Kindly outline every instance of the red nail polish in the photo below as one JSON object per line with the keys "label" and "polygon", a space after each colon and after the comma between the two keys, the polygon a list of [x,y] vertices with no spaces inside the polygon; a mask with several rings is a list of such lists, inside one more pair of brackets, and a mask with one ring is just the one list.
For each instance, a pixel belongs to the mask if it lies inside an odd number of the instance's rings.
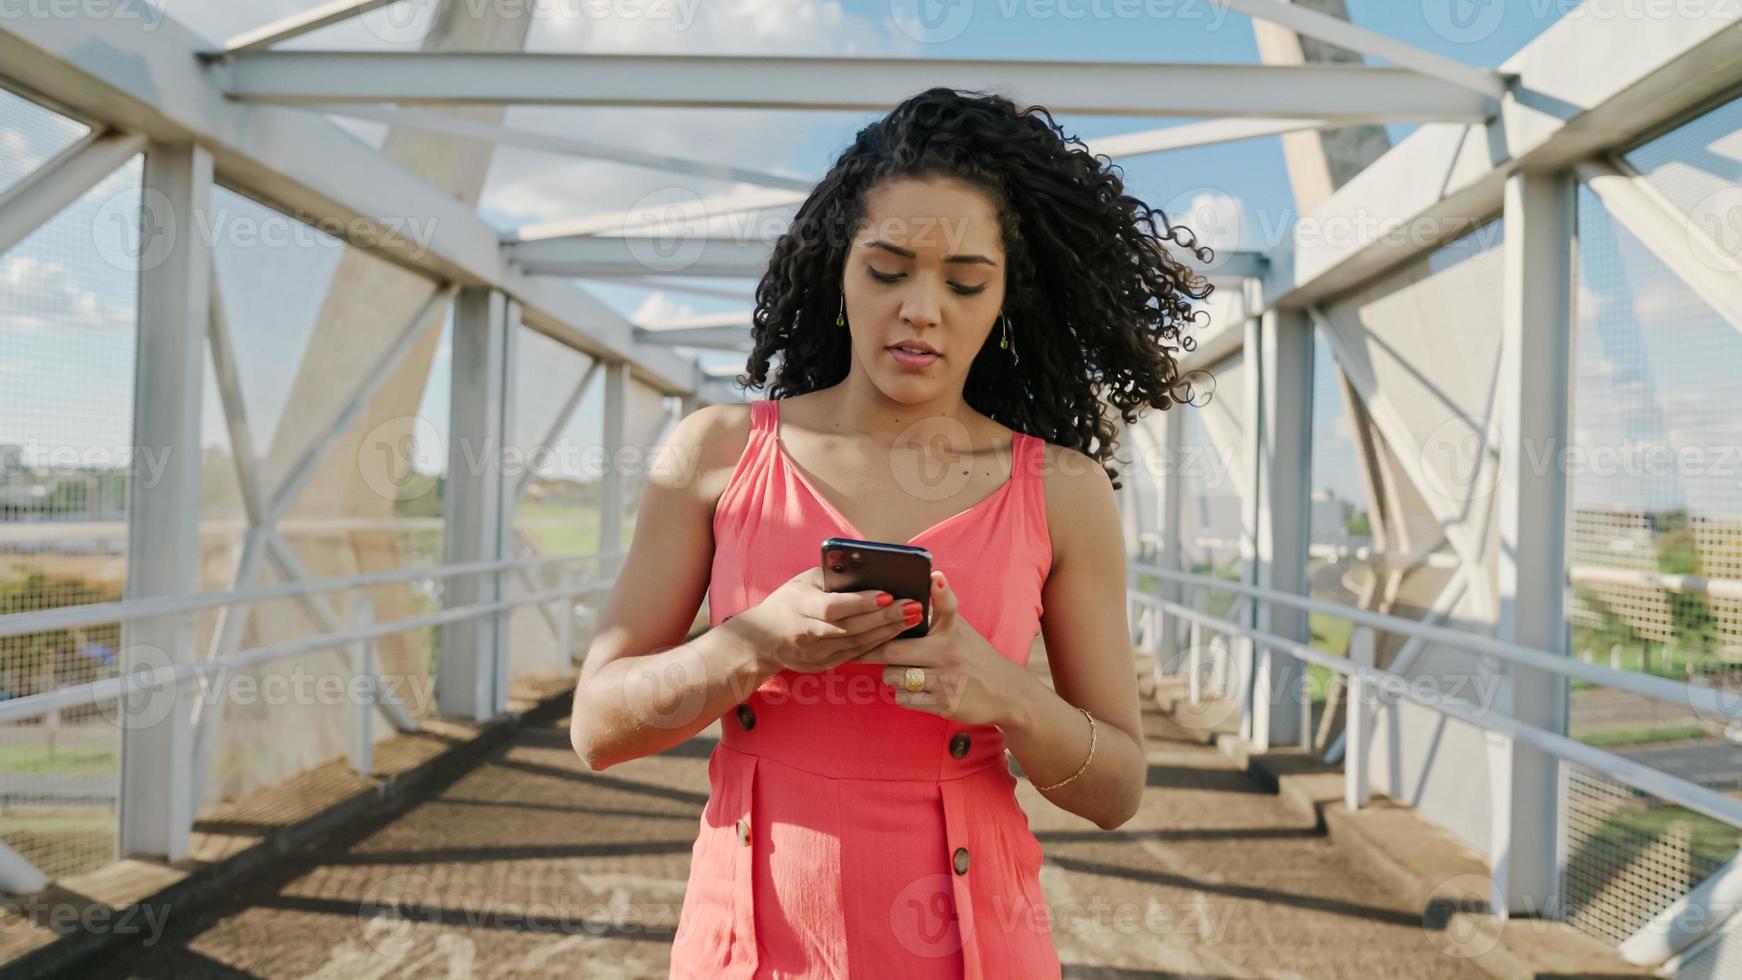
{"label": "red nail polish", "polygon": [[894,602],[894,597],[888,593],[879,593],[876,599],[876,603],[879,608],[886,607]]}

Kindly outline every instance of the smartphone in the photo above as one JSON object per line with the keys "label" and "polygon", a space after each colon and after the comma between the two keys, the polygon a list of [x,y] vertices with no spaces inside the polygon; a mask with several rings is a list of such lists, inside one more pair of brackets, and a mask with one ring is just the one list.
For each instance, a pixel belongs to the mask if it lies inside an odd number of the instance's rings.
{"label": "smartphone", "polygon": [[926,635],[929,617],[930,576],[932,557],[928,550],[915,546],[831,536],[822,543],[822,566],[825,591],[840,592],[876,589],[891,593],[898,602],[909,599],[922,603],[922,617],[919,623],[897,635],[897,639],[915,638]]}

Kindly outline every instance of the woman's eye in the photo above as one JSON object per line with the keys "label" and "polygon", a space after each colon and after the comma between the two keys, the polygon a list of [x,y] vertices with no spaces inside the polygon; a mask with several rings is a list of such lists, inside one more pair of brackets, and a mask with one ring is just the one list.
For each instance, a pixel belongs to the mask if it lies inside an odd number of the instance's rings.
{"label": "woman's eye", "polygon": [[[868,266],[867,271],[872,278],[883,283],[892,283],[897,281],[902,277],[899,273],[886,274]],[[986,287],[983,285],[975,287],[968,287],[951,282],[951,288],[960,295],[969,296],[975,295],[984,291]]]}

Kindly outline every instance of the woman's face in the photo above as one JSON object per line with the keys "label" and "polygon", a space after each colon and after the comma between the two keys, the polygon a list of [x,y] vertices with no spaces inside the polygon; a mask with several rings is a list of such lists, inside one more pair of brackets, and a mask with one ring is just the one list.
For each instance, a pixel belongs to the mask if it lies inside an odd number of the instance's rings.
{"label": "woman's face", "polygon": [[[844,296],[855,361],[884,394],[900,402],[918,402],[963,389],[972,361],[993,329],[1004,300],[1005,258],[994,203],[984,192],[954,179],[901,180],[887,181],[868,191],[866,217],[856,232],[845,263]],[[928,348],[931,353],[910,353],[902,347]]]}

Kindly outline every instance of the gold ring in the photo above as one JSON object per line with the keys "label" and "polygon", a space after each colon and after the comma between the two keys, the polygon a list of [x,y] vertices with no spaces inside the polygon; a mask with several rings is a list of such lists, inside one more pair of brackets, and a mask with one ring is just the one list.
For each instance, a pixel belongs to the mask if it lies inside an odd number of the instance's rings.
{"label": "gold ring", "polygon": [[904,684],[905,690],[911,693],[918,693],[924,691],[926,684],[926,678],[925,671],[919,667],[913,666],[907,668],[904,675]]}

